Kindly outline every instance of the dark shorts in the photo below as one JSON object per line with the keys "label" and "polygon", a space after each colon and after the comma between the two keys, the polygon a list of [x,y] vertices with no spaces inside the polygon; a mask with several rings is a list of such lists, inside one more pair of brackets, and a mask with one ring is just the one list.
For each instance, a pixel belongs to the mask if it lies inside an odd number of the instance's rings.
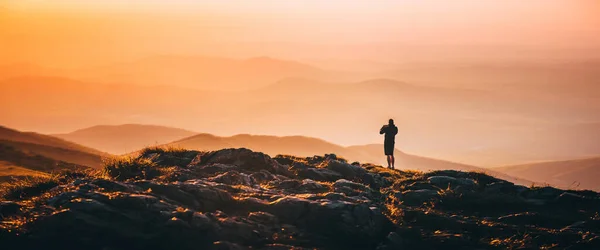
{"label": "dark shorts", "polygon": [[393,142],[385,142],[384,145],[384,149],[385,155],[393,155],[394,153],[394,149],[395,143]]}

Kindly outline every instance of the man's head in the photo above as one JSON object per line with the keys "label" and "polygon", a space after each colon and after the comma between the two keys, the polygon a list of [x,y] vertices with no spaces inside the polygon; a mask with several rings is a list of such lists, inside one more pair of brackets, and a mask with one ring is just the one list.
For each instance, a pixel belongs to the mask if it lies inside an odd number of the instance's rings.
{"label": "man's head", "polygon": [[393,119],[389,119],[389,125],[394,125],[394,120]]}

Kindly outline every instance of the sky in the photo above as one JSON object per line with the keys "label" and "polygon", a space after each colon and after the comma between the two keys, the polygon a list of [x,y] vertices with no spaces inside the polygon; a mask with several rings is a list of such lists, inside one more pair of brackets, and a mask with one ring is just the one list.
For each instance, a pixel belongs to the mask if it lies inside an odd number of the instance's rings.
{"label": "sky", "polygon": [[453,1],[437,0],[319,1],[315,0],[293,1],[257,0],[220,1],[216,0],[194,1],[176,0],[172,1],[62,0],[0,0],[0,63],[31,62],[53,67],[76,67],[84,65],[97,65],[140,58],[157,54],[186,54],[237,57],[269,56],[300,60],[346,59],[395,62],[410,61],[459,60],[494,58],[510,60],[571,60],[597,56],[600,37],[600,2],[592,0],[514,0],[492,1],[462,0]]}
{"label": "sky", "polygon": [[[345,145],[381,142],[376,129],[390,117],[397,117],[404,137],[402,146],[410,150],[450,150],[457,144],[470,148],[501,147],[507,140],[517,146],[526,145],[515,139],[522,135],[539,135],[547,132],[534,133],[541,126],[550,126],[546,135],[562,134],[552,128],[573,123],[588,132],[585,122],[598,123],[598,66],[600,61],[600,0],[243,0],[232,1],[218,0],[189,1],[179,0],[0,0],[0,83],[2,87],[0,105],[1,118],[12,127],[44,133],[61,133],[99,124],[144,123],[180,127],[196,131],[224,135],[241,133],[314,136]],[[271,93],[262,99],[253,97],[265,87],[279,84],[282,79],[299,76],[306,79],[297,86],[313,86],[310,80],[341,83],[368,83],[378,88],[359,89],[345,96],[334,90],[325,93],[309,88],[304,97],[288,91]],[[397,98],[384,90],[425,85],[422,95]],[[225,91],[224,98],[214,100],[186,88]],[[339,129],[339,121],[351,121],[352,125]],[[229,99],[229,94],[236,91],[250,103],[240,97]],[[370,110],[374,104],[386,108],[376,111]],[[284,90],[297,91],[284,82]],[[262,89],[247,96],[245,90]],[[205,121],[198,117],[214,117]],[[390,85],[389,79],[399,81]],[[32,78],[18,78],[30,74]]]}

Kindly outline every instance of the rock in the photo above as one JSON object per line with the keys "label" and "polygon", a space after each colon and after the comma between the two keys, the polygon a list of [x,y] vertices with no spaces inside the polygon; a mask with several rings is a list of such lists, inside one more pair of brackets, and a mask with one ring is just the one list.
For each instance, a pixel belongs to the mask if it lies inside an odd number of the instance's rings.
{"label": "rock", "polygon": [[274,174],[278,174],[286,176],[291,176],[292,174],[284,167],[267,155],[259,152],[254,152],[248,149],[243,148],[239,149],[225,149],[207,153],[199,153],[194,160],[189,164],[199,164],[204,165],[220,163],[221,164],[233,165],[238,166],[241,170],[250,171],[258,171],[265,170]]}
{"label": "rock", "polygon": [[329,188],[313,180],[309,179],[306,179],[302,180],[301,185],[299,188],[303,193],[320,193],[324,192],[329,191]]}
{"label": "rock", "polygon": [[308,250],[310,249],[305,248],[282,244],[268,244],[264,246],[258,249],[262,250]]}
{"label": "rock", "polygon": [[290,223],[294,223],[305,214],[307,213],[308,207],[312,202],[309,200],[299,198],[285,197],[277,200],[269,204],[269,206],[265,208],[267,212],[278,216],[283,222]]}
{"label": "rock", "polygon": [[239,169],[237,168],[239,167],[233,165],[216,163],[215,164],[199,165],[194,165],[197,163],[193,162],[189,164],[187,168],[191,169],[200,176],[203,177],[211,177],[221,173],[224,173],[230,171]]}
{"label": "rock", "polygon": [[342,175],[334,171],[327,169],[323,169],[307,168],[309,169],[298,170],[297,175],[302,178],[311,179],[316,181],[333,182],[339,179],[343,178]]}
{"label": "rock", "polygon": [[497,193],[501,192],[502,193],[511,193],[515,192],[515,186],[513,183],[505,182],[493,182],[495,183],[491,183],[485,186],[484,191],[486,192]]}
{"label": "rock", "polygon": [[297,192],[301,191],[297,189],[302,185],[301,181],[293,179],[289,179],[287,180],[277,180],[269,183],[269,187],[270,186],[280,189],[288,189],[292,192]]}
{"label": "rock", "polygon": [[594,198],[588,198],[584,196],[567,192],[565,192],[561,194],[555,199],[555,202],[560,203],[567,205],[582,206],[586,207],[590,206],[595,207],[599,205],[600,205],[600,199]]}
{"label": "rock", "polygon": [[522,195],[526,198],[538,199],[553,200],[563,193],[564,192],[560,190],[552,187],[543,187],[539,188],[533,188],[529,189],[522,193]]}
{"label": "rock", "polygon": [[19,246],[24,249],[240,249],[514,249],[521,248],[598,249],[600,230],[600,218],[598,214],[598,193],[590,191],[567,191],[550,188],[529,188],[520,186],[480,173],[453,171],[436,171],[428,173],[390,171],[371,164],[351,164],[335,155],[307,157],[278,156],[273,159],[266,155],[245,149],[231,149],[208,152],[150,150],[145,151],[144,166],[159,169],[152,178],[145,178],[139,167],[132,166],[136,171],[118,170],[128,174],[128,179],[110,175],[101,177],[90,174],[59,174],[50,190],[21,197],[9,202],[0,202],[0,235],[3,246]]}
{"label": "rock", "polygon": [[212,249],[215,250],[245,250],[246,248],[234,243],[229,242],[225,241],[216,241],[218,242],[214,242]]}
{"label": "rock", "polygon": [[168,220],[165,224],[167,226],[173,227],[177,227],[190,228],[190,225],[185,221],[181,219],[176,217],[172,217],[172,218]]}
{"label": "rock", "polygon": [[265,225],[274,225],[278,224],[278,218],[272,214],[265,212],[252,212],[248,215],[248,219]]}
{"label": "rock", "polygon": [[454,188],[460,186],[468,187],[472,187],[475,186],[475,182],[471,179],[457,178],[446,176],[432,176],[428,178],[428,181],[432,184],[442,189],[445,189],[449,187]]}
{"label": "rock", "polygon": [[328,159],[319,166],[319,168],[324,168],[335,172],[341,175],[343,179],[354,180],[358,180],[362,178],[367,172],[366,170],[359,166],[348,164],[347,162],[343,162],[338,160]]}
{"label": "rock", "polygon": [[432,200],[440,198],[440,196],[437,191],[428,189],[423,189],[419,190],[410,190],[396,193],[396,198],[397,198],[402,201],[404,205],[415,206],[423,204],[425,202],[432,201]]}
{"label": "rock", "polygon": [[74,199],[62,206],[62,207],[71,209],[71,210],[89,213],[99,213],[109,211],[115,211],[115,210],[100,202],[96,200],[90,199],[85,199],[77,198],[79,199]]}
{"label": "rock", "polygon": [[401,247],[403,244],[403,240],[401,236],[400,236],[395,232],[390,232],[386,238],[392,245],[393,246],[397,247]]}
{"label": "rock", "polygon": [[229,171],[213,177],[208,178],[209,182],[210,181],[231,185],[237,185],[254,186],[256,185],[253,180],[248,174],[240,173],[236,171]]}
{"label": "rock", "polygon": [[370,198],[374,198],[376,194],[375,195],[375,191],[368,187],[362,184],[350,181],[343,179],[341,179],[336,181],[333,185],[334,189],[335,192],[342,193],[348,196],[362,196]]}
{"label": "rock", "polygon": [[14,202],[6,201],[0,201],[0,217],[4,217],[16,215],[20,213],[21,207],[20,205]]}
{"label": "rock", "polygon": [[207,216],[203,214],[198,212],[194,212],[192,216],[191,223],[192,226],[196,228],[203,229],[207,229],[213,227],[213,223]]}
{"label": "rock", "polygon": [[417,181],[418,182],[414,182],[408,185],[407,185],[405,189],[410,190],[420,190],[424,189],[435,190],[440,190],[440,188],[434,185],[429,182]]}
{"label": "rock", "polygon": [[250,177],[254,183],[261,184],[265,184],[271,181],[275,180],[279,180],[280,178],[268,172],[269,171],[262,171],[256,172],[250,175]]}

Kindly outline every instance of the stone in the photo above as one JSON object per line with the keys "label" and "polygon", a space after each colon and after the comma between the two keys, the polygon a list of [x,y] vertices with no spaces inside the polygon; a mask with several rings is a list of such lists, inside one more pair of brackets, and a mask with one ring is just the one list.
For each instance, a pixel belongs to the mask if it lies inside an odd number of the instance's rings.
{"label": "stone", "polygon": [[441,198],[437,191],[428,189],[422,189],[420,190],[410,190],[396,193],[396,198],[403,202],[404,205],[414,206],[421,205],[426,202],[436,199]]}
{"label": "stone", "polygon": [[460,186],[471,187],[475,186],[475,182],[473,180],[469,179],[461,178],[457,178],[446,176],[432,176],[428,178],[428,181],[432,184],[442,189],[445,189],[449,187],[454,188]]}
{"label": "stone", "polygon": [[21,207],[20,205],[14,202],[6,201],[0,201],[0,217],[4,217],[16,215],[20,213]]}

